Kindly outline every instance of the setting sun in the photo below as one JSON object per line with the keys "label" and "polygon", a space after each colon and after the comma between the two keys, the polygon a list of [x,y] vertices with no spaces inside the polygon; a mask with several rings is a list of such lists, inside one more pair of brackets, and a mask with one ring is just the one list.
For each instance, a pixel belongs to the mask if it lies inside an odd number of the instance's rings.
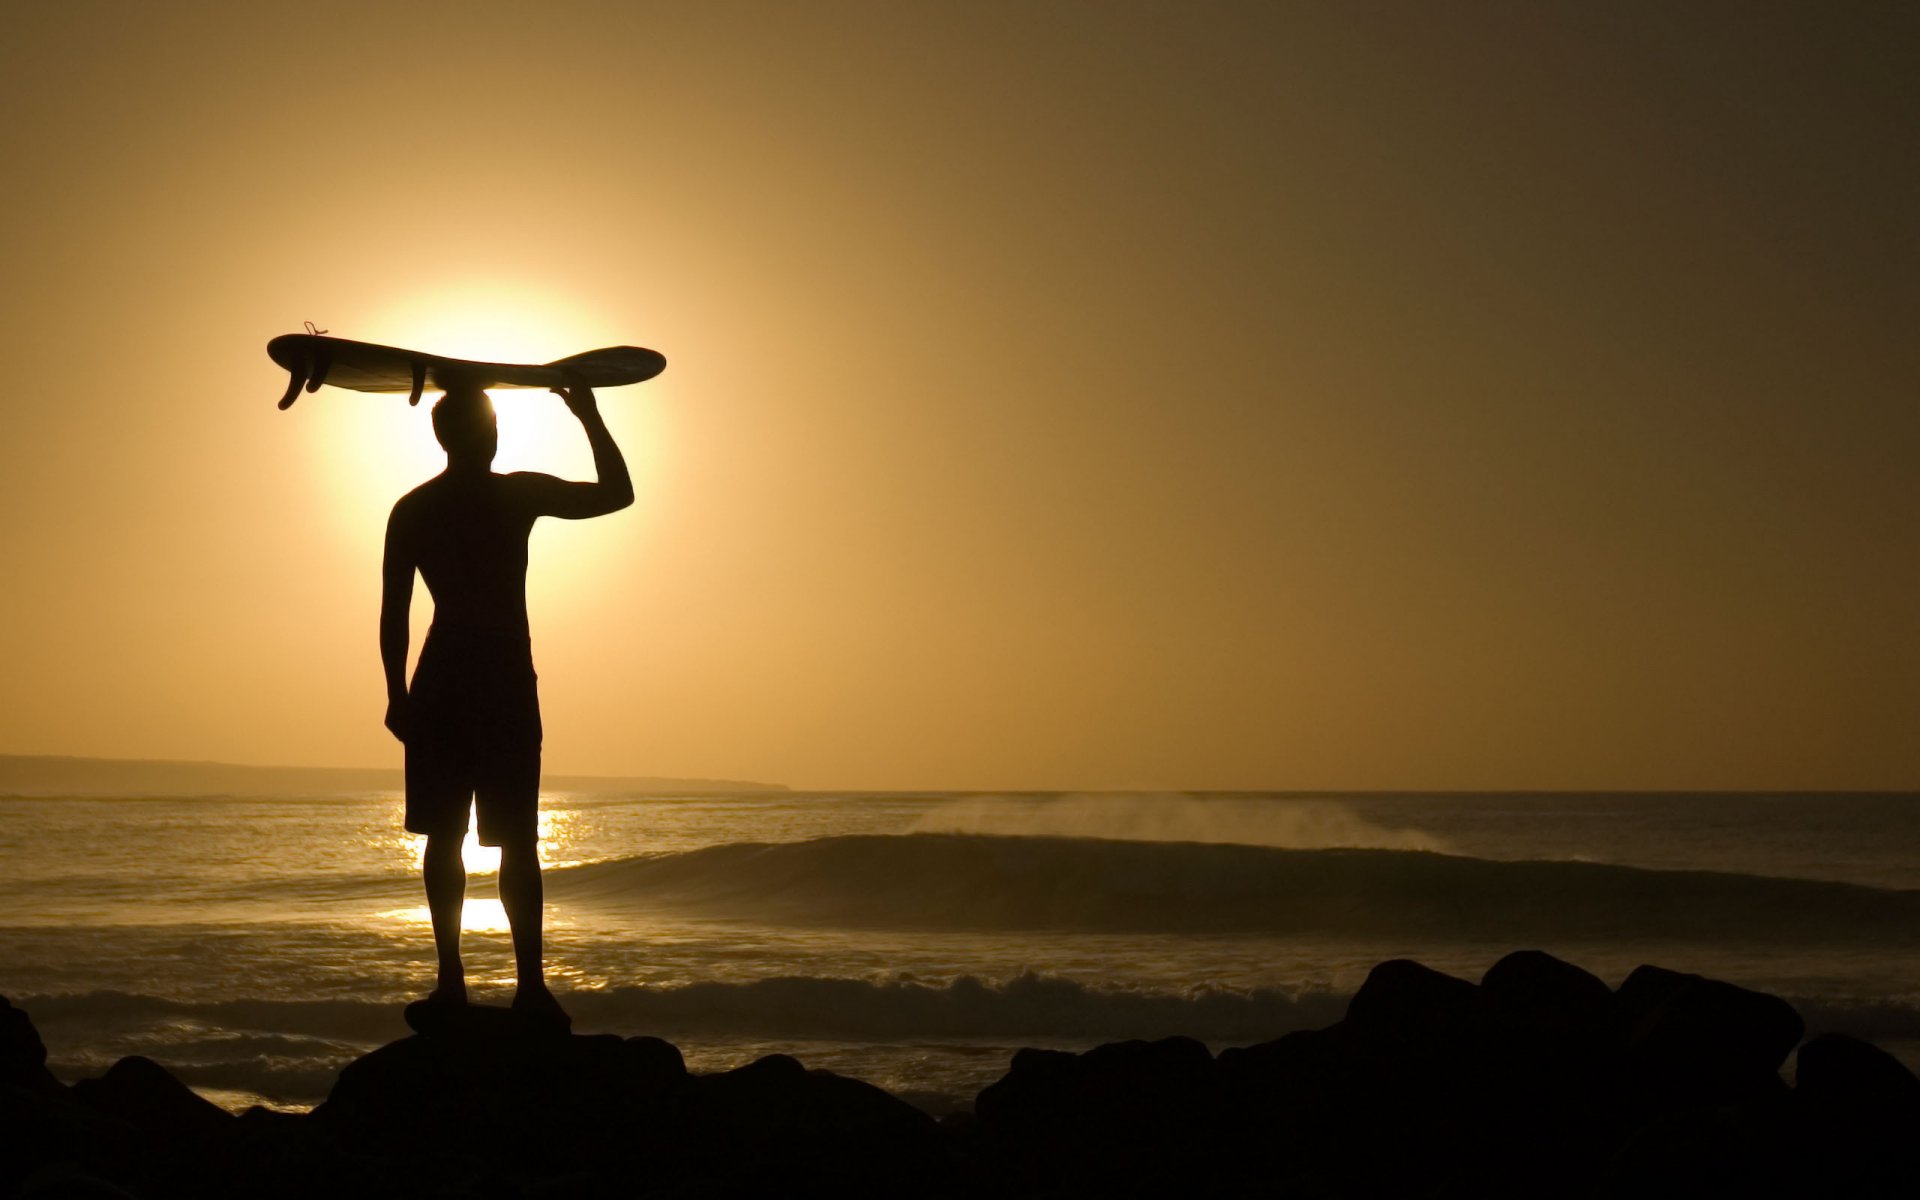
{"label": "setting sun", "polygon": [[[363,326],[327,329],[330,334],[452,357],[492,362],[541,363],[621,340],[590,315],[544,297],[535,288],[452,286],[413,294],[369,315]],[[327,474],[349,493],[371,487],[390,504],[396,480],[421,481],[445,465],[425,415],[436,397],[431,393],[413,410],[399,396],[347,394],[332,388],[304,406],[328,409],[329,435],[315,440],[327,460]],[[534,470],[569,478],[591,477],[592,460],[580,431],[559,398],[545,391],[497,387],[489,389],[499,423],[499,449],[494,465],[498,472]]]}
{"label": "setting sun", "polygon": [[[544,363],[601,347],[645,340],[645,331],[615,328],[583,307],[552,296],[528,280],[474,280],[446,283],[401,295],[350,326],[321,324],[328,335],[485,362]],[[416,407],[402,395],[324,387],[286,414],[301,424],[303,445],[316,475],[333,496],[327,512],[335,536],[360,559],[376,553],[387,513],[399,495],[441,472],[447,461],[433,434],[429,411],[440,395],[430,389]],[[570,480],[592,480],[595,472],[591,451],[580,425],[560,397],[546,390],[493,385],[488,390],[499,427],[495,472],[535,471]],[[659,439],[649,395],[635,388],[600,390],[601,410],[621,433],[638,490],[646,494]],[[530,584],[530,593],[547,601],[579,585],[591,562],[562,552]],[[568,534],[551,529],[544,536],[565,541]]]}
{"label": "setting sun", "polygon": [[[370,316],[365,334],[348,334],[365,340],[420,349],[432,353],[487,362],[542,363],[624,340],[588,311],[542,294],[538,288],[479,284],[451,286],[413,294]],[[557,396],[542,390],[490,387],[499,426],[499,447],[494,469],[503,472],[534,470],[570,478],[591,477],[592,461],[577,425]]]}

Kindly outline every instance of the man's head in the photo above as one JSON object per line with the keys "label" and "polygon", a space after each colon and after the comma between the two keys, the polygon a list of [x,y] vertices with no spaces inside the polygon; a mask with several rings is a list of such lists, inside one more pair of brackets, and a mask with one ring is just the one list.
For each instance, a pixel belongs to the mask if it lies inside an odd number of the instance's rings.
{"label": "man's head", "polygon": [[444,395],[434,406],[431,414],[436,437],[447,452],[450,464],[490,465],[497,449],[497,424],[490,398],[479,386],[457,382],[449,385]]}

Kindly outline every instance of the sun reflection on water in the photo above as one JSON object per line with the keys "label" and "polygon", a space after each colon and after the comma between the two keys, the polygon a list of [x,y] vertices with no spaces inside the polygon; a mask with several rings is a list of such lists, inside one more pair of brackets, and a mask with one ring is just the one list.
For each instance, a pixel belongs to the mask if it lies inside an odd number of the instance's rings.
{"label": "sun reflection on water", "polygon": [[[538,854],[542,867],[571,865],[577,860],[572,852],[574,839],[572,835],[578,814],[572,809],[543,809],[538,814]],[[470,877],[497,874],[500,862],[500,848],[481,845],[477,835],[477,815],[470,810],[468,830],[462,844],[462,858]],[[407,856],[409,870],[418,872],[423,866],[427,838],[423,835],[406,833],[399,842]]]}
{"label": "sun reflection on water", "polygon": [[[579,860],[574,852],[577,811],[569,808],[542,809],[538,815],[538,856],[543,868],[572,865]],[[461,922],[463,931],[507,934],[510,928],[504,909],[497,897],[468,895],[464,902]],[[476,834],[477,815],[470,811],[468,832],[462,843],[462,857],[470,881],[497,878],[501,855],[500,848],[481,845]],[[374,839],[377,845],[400,858],[408,874],[419,874],[424,864],[426,836],[403,832]],[[432,917],[425,903],[384,910],[376,915],[382,919],[428,926]],[[395,826],[402,824],[405,801],[395,799]],[[546,923],[549,927],[567,924],[548,908]]]}
{"label": "sun reflection on water", "polygon": [[[511,930],[503,906],[497,898],[469,897],[463,902],[461,928],[468,932],[507,933]],[[420,925],[431,925],[430,909],[424,904],[383,911],[377,915],[385,919]]]}

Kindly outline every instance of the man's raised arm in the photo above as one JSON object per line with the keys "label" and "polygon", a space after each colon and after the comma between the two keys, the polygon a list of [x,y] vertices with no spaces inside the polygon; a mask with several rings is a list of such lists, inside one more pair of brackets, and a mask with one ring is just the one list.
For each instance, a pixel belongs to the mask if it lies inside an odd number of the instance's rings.
{"label": "man's raised arm", "polygon": [[580,421],[587,435],[594,459],[597,483],[565,483],[547,490],[541,511],[570,520],[602,515],[630,506],[634,500],[634,492],[625,460],[599,412],[593,390],[583,382],[553,390]]}
{"label": "man's raised arm", "polygon": [[407,740],[408,693],[405,673],[410,633],[410,613],[416,563],[409,534],[400,505],[396,505],[387,527],[382,572],[382,598],[379,628],[379,639],[388,700],[384,725],[402,742]]}

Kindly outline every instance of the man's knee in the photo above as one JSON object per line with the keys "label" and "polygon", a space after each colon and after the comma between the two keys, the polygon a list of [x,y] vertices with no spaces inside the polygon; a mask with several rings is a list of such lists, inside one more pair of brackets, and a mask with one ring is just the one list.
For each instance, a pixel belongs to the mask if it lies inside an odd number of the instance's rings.
{"label": "man's knee", "polygon": [[515,835],[501,837],[499,844],[502,860],[502,868],[517,867],[529,867],[538,868],[538,840],[536,834]]}

